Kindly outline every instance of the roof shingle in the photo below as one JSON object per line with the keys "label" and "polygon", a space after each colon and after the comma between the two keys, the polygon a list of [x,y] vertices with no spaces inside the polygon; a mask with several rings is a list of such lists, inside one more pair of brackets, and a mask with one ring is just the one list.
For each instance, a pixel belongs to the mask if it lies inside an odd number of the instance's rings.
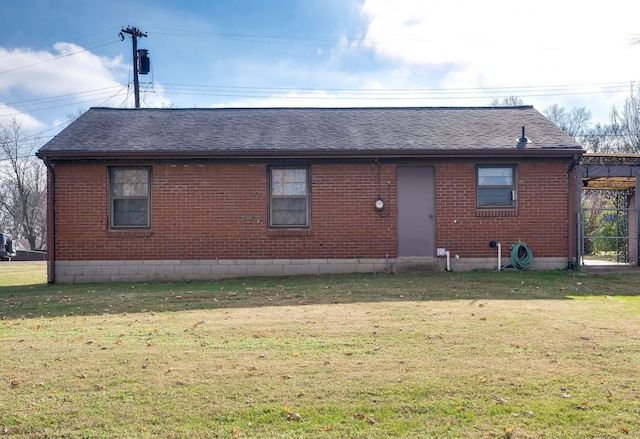
{"label": "roof shingle", "polygon": [[405,108],[261,108],[239,109],[126,109],[92,108],[76,120],[39,150],[38,157],[121,155],[179,154],[232,155],[295,155],[302,152],[313,152],[328,156],[332,153],[391,153],[440,151],[449,153],[478,151],[514,151],[523,126],[531,143],[526,145],[526,150],[565,150],[582,151],[579,144],[531,106],[515,107],[427,107]]}

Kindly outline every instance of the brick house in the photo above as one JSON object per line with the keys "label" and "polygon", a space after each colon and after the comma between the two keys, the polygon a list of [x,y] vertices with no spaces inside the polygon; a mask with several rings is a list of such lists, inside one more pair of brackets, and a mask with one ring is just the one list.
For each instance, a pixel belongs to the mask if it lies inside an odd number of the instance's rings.
{"label": "brick house", "polygon": [[75,282],[218,278],[228,276],[306,274],[400,270],[403,264],[435,264],[444,270],[446,253],[451,270],[496,269],[497,252],[491,241],[501,243],[501,256],[508,262],[510,246],[521,241],[527,243],[534,256],[531,269],[570,268],[576,259],[574,168],[583,152],[579,144],[530,106],[493,108],[197,109],[90,109],[37,152],[49,171],[49,282]]}

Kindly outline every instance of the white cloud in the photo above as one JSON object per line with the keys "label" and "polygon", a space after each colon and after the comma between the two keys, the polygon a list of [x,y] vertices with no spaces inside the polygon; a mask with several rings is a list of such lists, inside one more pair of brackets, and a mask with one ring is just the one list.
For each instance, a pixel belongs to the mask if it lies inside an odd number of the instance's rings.
{"label": "white cloud", "polygon": [[[79,46],[67,43],[55,43],[52,51],[25,49],[8,49],[0,47],[0,57],[2,64],[0,71],[0,117],[15,117],[21,121],[24,129],[29,132],[47,131],[59,124],[60,113],[74,113],[77,109],[108,101],[112,97],[126,92],[122,85],[123,77],[125,82],[127,70],[120,58],[100,57]],[[43,121],[53,119],[53,123]],[[53,112],[55,117],[50,117]]]}
{"label": "white cloud", "polygon": [[35,95],[58,96],[67,93],[76,93],[91,90],[107,89],[119,85],[126,76],[128,67],[124,64],[120,58],[112,58],[100,57],[76,45],[68,43],[56,43],[53,47],[55,51],[35,51],[28,49],[18,49],[8,50],[0,47],[0,57],[3,61],[2,71],[0,75],[0,90],[5,91],[16,89]]}
{"label": "white cloud", "polygon": [[[10,124],[13,119],[15,119],[23,131],[30,132],[41,130],[45,127],[45,125],[32,116],[15,108],[9,107],[2,103],[0,103],[0,123]],[[2,115],[6,115],[3,118]]]}
{"label": "white cloud", "polygon": [[340,99],[338,95],[334,93],[329,93],[323,90],[312,90],[303,92],[292,90],[290,91],[284,91],[277,95],[261,98],[255,98],[243,99],[239,101],[231,101],[211,106],[213,108],[261,108],[296,107],[300,108],[307,107],[321,108],[344,107],[344,100]]}
{"label": "white cloud", "polygon": [[[543,0],[532,2],[518,2],[510,0],[477,0],[425,1],[365,0],[362,10],[369,23],[363,44],[373,49],[380,58],[401,63],[405,68],[430,67],[434,68],[433,84],[443,88],[461,88],[512,87],[517,96],[519,87],[564,86],[586,85],[579,93],[603,91],[603,83],[624,83],[640,79],[640,45],[633,45],[633,37],[640,40],[637,18],[640,14],[640,3],[623,0],[611,0],[604,4],[586,3],[578,7],[574,2]],[[619,87],[619,93],[602,94],[602,101],[617,100],[628,95],[628,87]],[[554,94],[566,92],[566,88],[545,93]],[[545,100],[540,96],[528,100]]]}
{"label": "white cloud", "polygon": [[[8,49],[0,47],[0,59],[3,63],[0,72],[0,117],[17,117],[23,121],[24,128],[30,131],[42,130],[62,125],[60,114],[74,114],[81,110],[85,110],[92,106],[133,106],[133,87],[127,86],[131,75],[131,66],[123,61],[121,55],[111,58],[97,55],[77,45],[62,42],[54,44],[53,51],[25,49]],[[159,85],[155,85],[153,90],[141,93],[142,106],[157,107],[170,105],[170,101],[163,95],[163,90]],[[47,123],[41,122],[37,118],[52,120]]]}

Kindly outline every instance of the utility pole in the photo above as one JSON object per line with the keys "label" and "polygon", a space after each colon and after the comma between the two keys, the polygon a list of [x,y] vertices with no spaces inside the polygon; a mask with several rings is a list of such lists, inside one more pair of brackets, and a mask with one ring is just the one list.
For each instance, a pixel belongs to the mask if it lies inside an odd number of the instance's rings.
{"label": "utility pole", "polygon": [[147,34],[142,32],[137,28],[128,26],[126,29],[122,29],[119,35],[122,41],[124,38],[124,34],[130,34],[132,38],[133,56],[133,76],[134,86],[135,108],[140,108],[139,88],[138,71],[138,59],[137,38],[147,37]]}

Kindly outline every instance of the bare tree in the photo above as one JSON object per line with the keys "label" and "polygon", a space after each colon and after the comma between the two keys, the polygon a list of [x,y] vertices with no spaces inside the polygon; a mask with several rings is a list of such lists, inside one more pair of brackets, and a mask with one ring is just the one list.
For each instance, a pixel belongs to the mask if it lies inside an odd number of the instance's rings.
{"label": "bare tree", "polygon": [[583,146],[588,152],[593,153],[609,154],[621,152],[621,145],[619,127],[614,124],[600,124],[598,123],[587,131],[582,137],[581,142]]}
{"label": "bare tree", "polygon": [[589,122],[593,114],[584,107],[573,107],[570,111],[566,111],[564,107],[561,107],[556,104],[552,104],[552,105],[543,110],[543,114],[556,125],[565,131],[568,135],[577,140],[583,137],[587,132],[589,128]]}
{"label": "bare tree", "polygon": [[42,248],[46,242],[46,170],[42,162],[34,157],[34,153],[38,142],[36,138],[31,138],[27,136],[18,120],[14,118],[5,123],[0,123],[0,229],[11,234],[16,238],[22,238],[27,239],[32,249]]}
{"label": "bare tree", "polygon": [[518,97],[514,96],[509,96],[502,99],[503,100],[498,99],[494,99],[490,102],[490,106],[495,106],[493,107],[502,106],[520,106],[525,105],[525,104],[524,100]]}
{"label": "bare tree", "polygon": [[613,105],[611,112],[611,123],[617,127],[622,143],[620,152],[632,153],[636,153],[640,152],[640,89],[634,93],[634,84],[631,84],[631,89],[630,96],[626,99],[623,108],[619,113]]}

